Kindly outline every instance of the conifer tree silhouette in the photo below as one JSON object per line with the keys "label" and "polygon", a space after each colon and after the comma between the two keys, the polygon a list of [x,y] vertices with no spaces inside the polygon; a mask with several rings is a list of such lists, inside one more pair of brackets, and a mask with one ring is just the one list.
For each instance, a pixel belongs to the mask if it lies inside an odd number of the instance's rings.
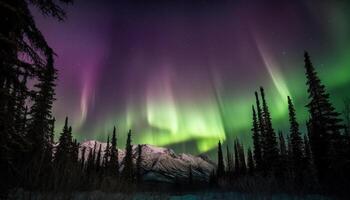
{"label": "conifer tree silhouette", "polygon": [[349,143],[350,135],[350,98],[346,98],[344,101],[344,108],[343,112],[345,124],[345,134],[348,140]]}
{"label": "conifer tree silhouette", "polygon": [[303,141],[301,135],[299,131],[299,125],[296,120],[296,115],[293,103],[292,102],[290,97],[288,95],[288,107],[289,111],[290,131],[291,149],[293,153],[291,159],[292,163],[292,168],[294,172],[295,178],[296,183],[300,185],[303,174],[303,164],[304,158],[303,151],[304,153],[303,145]]}
{"label": "conifer tree silhouette", "polygon": [[310,164],[312,161],[312,155],[310,147],[310,145],[307,135],[304,135],[303,144],[304,142],[304,159],[307,164]]}
{"label": "conifer tree silhouette", "polygon": [[240,144],[239,140],[237,138],[237,143],[239,155],[240,171],[241,174],[244,175],[245,175],[247,171],[247,167],[246,162],[245,153],[243,144]]}
{"label": "conifer tree silhouette", "polygon": [[237,139],[235,139],[234,144],[234,160],[235,174],[236,176],[241,174],[241,165],[240,161],[241,161],[239,157],[239,145]]}
{"label": "conifer tree silhouette", "polygon": [[249,149],[248,147],[247,154],[247,162],[248,170],[249,174],[254,174],[255,169],[255,165],[252,152],[250,147]]}
{"label": "conifer tree silhouette", "polygon": [[65,165],[69,162],[71,153],[72,145],[72,136],[71,129],[72,128],[68,127],[68,117],[66,117],[64,126],[59,138],[59,143],[56,150],[55,157],[55,161],[59,168],[64,168]]}
{"label": "conifer tree silhouette", "polygon": [[56,151],[54,157],[54,167],[56,171],[55,175],[57,175],[54,177],[58,183],[54,186],[62,189],[66,189],[70,187],[69,183],[71,182],[73,177],[74,171],[73,169],[78,166],[78,152],[77,147],[78,149],[78,143],[72,139],[72,129],[68,124],[68,117],[66,117],[64,126],[59,138],[59,142],[56,148]]}
{"label": "conifer tree silhouette", "polygon": [[108,134],[106,147],[104,151],[103,162],[103,166],[106,172],[108,171],[110,164],[110,160],[111,150],[110,145],[109,136]]}
{"label": "conifer tree silhouette", "polygon": [[227,144],[226,149],[227,169],[227,173],[230,177],[232,175],[234,168],[233,158],[231,153],[230,153],[228,145]]}
{"label": "conifer tree silhouette", "polygon": [[278,178],[281,184],[285,184],[286,182],[286,180],[289,176],[290,175],[289,170],[289,164],[290,166],[289,160],[287,148],[284,136],[281,130],[278,132],[279,142],[279,162],[277,170]]}
{"label": "conifer tree silhouette", "polygon": [[137,153],[136,168],[136,178],[138,183],[140,183],[142,179],[142,145],[139,144],[137,147]]}
{"label": "conifer tree silhouette", "polygon": [[54,91],[56,76],[56,70],[54,69],[52,56],[50,56],[45,67],[38,77],[39,81],[35,86],[38,90],[37,94],[33,98],[34,103],[31,108],[30,114],[31,116],[28,127],[27,141],[31,142],[30,143],[30,150],[25,158],[30,158],[32,159],[27,161],[31,166],[33,174],[37,177],[43,176],[43,172],[47,170],[51,162],[52,155],[53,135],[52,128],[49,126],[52,125],[52,106],[54,99],[55,92]]}
{"label": "conifer tree silhouette", "polygon": [[221,141],[219,141],[218,144],[218,160],[217,173],[216,173],[219,178],[223,177],[225,173],[225,168],[223,155]]}
{"label": "conifer tree silhouette", "polygon": [[343,138],[340,131],[345,127],[341,123],[340,115],[334,108],[329,99],[329,95],[326,91],[325,87],[321,82],[307,52],[305,52],[304,57],[305,66],[309,98],[309,102],[307,105],[310,115],[309,125],[309,134],[310,144],[318,174],[318,177],[321,182],[326,183],[330,179],[334,179],[333,174],[337,171],[334,167],[340,164],[344,158],[342,156],[344,148]]}
{"label": "conifer tree silhouette", "polygon": [[100,171],[101,163],[101,155],[102,147],[100,143],[99,147],[96,159],[96,165],[95,163],[96,167],[96,171],[99,172]]}
{"label": "conifer tree silhouette", "polygon": [[110,159],[110,169],[109,169],[112,175],[119,176],[119,162],[118,153],[117,142],[116,129],[114,125],[113,132],[113,133],[111,141]]}
{"label": "conifer tree silhouette", "polygon": [[83,171],[85,170],[85,159],[86,147],[83,147],[81,151],[81,168],[80,166],[82,172]]}
{"label": "conifer tree silhouette", "polygon": [[87,173],[87,175],[89,178],[91,174],[92,174],[94,165],[93,150],[94,152],[93,148],[89,148],[89,152],[88,156],[86,169]]}
{"label": "conifer tree silhouette", "polygon": [[284,137],[282,132],[280,130],[279,132],[279,142],[280,156],[282,157],[286,157],[287,155],[287,149]]}
{"label": "conifer tree silhouette", "polygon": [[276,135],[272,126],[272,123],[267,103],[266,103],[264,90],[261,86],[260,88],[260,92],[262,100],[262,112],[264,128],[263,141],[263,156],[264,162],[269,163],[266,167],[268,173],[272,173],[277,169],[275,169],[278,162],[279,157],[277,144]]}
{"label": "conifer tree silhouette", "polygon": [[262,164],[262,159],[261,142],[261,138],[259,130],[259,124],[254,106],[252,106],[253,118],[253,126],[251,130],[252,131],[252,135],[254,148],[254,158],[256,165],[256,170],[261,170]]}
{"label": "conifer tree silhouette", "polygon": [[[258,136],[256,142],[258,142],[259,143],[261,155],[260,164],[257,163],[257,169],[262,171],[265,175],[266,173],[266,166],[267,168],[265,157],[266,145],[265,142],[266,142],[265,125],[262,108],[261,107],[258,92],[255,92],[256,107],[257,111],[256,115],[257,115],[258,126],[257,133],[259,133],[255,136]],[[258,157],[256,162],[259,162],[259,158]],[[258,156],[260,155],[258,154],[257,154]]]}
{"label": "conifer tree silhouette", "polygon": [[97,147],[97,143],[95,140],[92,154],[92,169],[95,170],[96,168],[96,153]]}
{"label": "conifer tree silhouette", "polygon": [[[65,16],[64,10],[55,1],[33,1],[17,0],[15,1],[1,1],[0,12],[1,35],[0,44],[1,49],[0,54],[0,140],[0,179],[8,181],[0,183],[0,191],[7,191],[11,186],[35,187],[31,181],[33,177],[24,180],[24,178],[37,173],[40,167],[40,171],[44,171],[49,168],[50,162],[50,157],[49,152],[51,147],[48,141],[50,133],[49,124],[47,121],[52,119],[51,113],[52,97],[54,93],[50,87],[53,68],[53,59],[54,53],[37,27],[33,16],[30,7],[34,5],[38,7],[40,11],[44,13],[48,16],[63,20]],[[31,109],[27,108],[26,102],[31,96],[34,103]],[[29,87],[28,80],[33,81],[38,83],[35,88]],[[29,111],[30,110],[31,117],[30,124],[27,118]],[[71,3],[71,0],[59,0],[63,3]],[[28,135],[35,136],[35,138],[25,137]],[[35,177],[41,177],[44,174],[39,175]],[[34,151],[36,156],[32,155]]]}
{"label": "conifer tree silhouette", "polygon": [[126,144],[125,150],[124,165],[123,173],[123,177],[125,181],[130,183],[133,182],[134,175],[134,171],[132,153],[131,136],[131,130],[128,131],[128,132]]}

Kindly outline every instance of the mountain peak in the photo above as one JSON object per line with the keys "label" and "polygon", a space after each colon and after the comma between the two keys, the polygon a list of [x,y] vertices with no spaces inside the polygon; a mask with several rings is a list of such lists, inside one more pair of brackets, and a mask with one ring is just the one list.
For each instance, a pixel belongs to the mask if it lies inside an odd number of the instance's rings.
{"label": "mountain peak", "polygon": [[[141,144],[142,148],[142,161],[141,165],[142,169],[143,179],[147,181],[157,181],[174,182],[179,180],[183,180],[188,178],[190,166],[193,174],[193,179],[199,181],[208,181],[211,173],[216,167],[215,163],[210,160],[206,155],[195,156],[190,154],[181,153],[177,154],[171,149],[163,147],[160,147],[148,144]],[[80,148],[81,150],[84,146],[87,149],[85,153],[87,157],[89,151],[93,149],[96,142],[96,148],[98,149],[101,143],[101,150],[102,155],[107,145],[108,144],[94,140],[89,140],[81,143]],[[118,157],[120,164],[120,169],[123,170],[123,161],[125,154],[125,150],[118,149]],[[138,155],[137,148],[138,145],[133,145],[132,148],[133,161],[135,164]],[[81,151],[78,155],[81,156]]]}

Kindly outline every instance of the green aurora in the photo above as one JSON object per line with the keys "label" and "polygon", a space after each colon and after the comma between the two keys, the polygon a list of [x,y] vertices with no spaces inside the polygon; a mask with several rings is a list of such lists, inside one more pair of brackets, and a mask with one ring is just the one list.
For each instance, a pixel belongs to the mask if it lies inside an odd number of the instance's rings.
{"label": "green aurora", "polygon": [[[39,18],[39,25],[49,40],[58,55],[59,77],[56,102],[54,112],[57,120],[56,133],[61,131],[65,115],[69,117],[76,137],[81,141],[92,139],[104,141],[116,125],[118,132],[118,145],[123,148],[127,130],[131,129],[133,134],[133,143],[144,143],[174,148],[178,152],[201,153],[214,151],[219,140],[231,145],[234,138],[238,137],[247,145],[251,144],[252,106],[255,102],[254,92],[262,85],[265,89],[275,131],[289,131],[287,96],[291,96],[296,108],[298,120],[304,132],[308,113],[305,106],[308,102],[303,59],[304,50],[308,51],[322,81],[325,85],[338,112],[342,112],[344,99],[349,98],[350,82],[350,4],[346,2],[298,2],[292,3],[277,3],[273,6],[268,6],[261,3],[234,3],[220,7],[186,10],[170,7],[167,14],[159,10],[136,12],[130,20],[127,13],[122,12],[114,14],[113,9],[123,9],[116,6],[85,6],[73,15],[63,24],[53,24],[46,19]],[[102,15],[87,24],[81,24],[81,20],[95,9]],[[70,36],[76,42],[74,47],[61,41],[69,41]],[[85,45],[87,37],[90,41],[89,45]],[[74,7],[83,6],[78,2]],[[82,35],[80,29],[86,30]]]}

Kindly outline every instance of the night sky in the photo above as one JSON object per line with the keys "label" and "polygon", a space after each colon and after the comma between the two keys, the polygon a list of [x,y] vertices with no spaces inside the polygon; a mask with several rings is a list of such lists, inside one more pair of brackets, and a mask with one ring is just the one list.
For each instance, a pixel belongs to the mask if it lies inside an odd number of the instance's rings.
{"label": "night sky", "polygon": [[231,142],[234,137],[239,137],[247,144],[251,144],[251,106],[255,102],[254,93],[261,85],[265,88],[275,130],[288,131],[287,95],[291,96],[296,106],[298,120],[303,128],[308,116],[305,106],[308,102],[303,63],[304,50],[309,51],[312,60],[338,111],[341,112],[344,98],[350,97],[350,4],[345,1],[292,1],[288,0],[270,1],[208,1],[203,0],[173,1],[128,1],[76,0],[75,5],[67,7],[68,16],[65,22],[59,22],[42,16],[33,8],[39,27],[57,55],[56,64],[59,71],[54,109],[56,120],[56,136],[61,131],[65,116],[69,116],[75,136],[81,141],[92,139],[105,140],[112,131],[113,125],[117,126],[119,137],[118,145],[124,146],[127,129],[133,129],[133,143],[144,143],[170,147],[180,152],[198,153],[209,151],[215,148],[219,139]]}

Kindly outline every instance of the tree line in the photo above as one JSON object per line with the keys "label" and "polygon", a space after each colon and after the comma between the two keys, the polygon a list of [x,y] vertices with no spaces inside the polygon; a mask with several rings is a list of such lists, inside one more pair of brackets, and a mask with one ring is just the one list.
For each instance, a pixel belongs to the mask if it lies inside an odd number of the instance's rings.
{"label": "tree line", "polygon": [[255,92],[256,103],[252,107],[252,126],[251,130],[253,143],[253,151],[249,147],[245,155],[244,146],[236,139],[233,145],[233,152],[232,154],[228,145],[227,149],[226,168],[224,165],[224,158],[222,145],[220,140],[218,146],[218,167],[216,173],[216,180],[223,180],[227,186],[231,184],[226,182],[237,182],[237,178],[243,178],[252,177],[256,179],[260,177],[266,180],[271,180],[275,183],[274,187],[296,191],[318,191],[343,192],[347,190],[350,180],[350,145],[349,122],[349,104],[346,104],[344,112],[346,124],[343,123],[339,113],[335,111],[334,107],[329,100],[329,95],[326,91],[325,87],[321,82],[307,52],[305,52],[304,58],[308,90],[309,103],[305,106],[308,108],[309,118],[306,123],[307,127],[307,133],[302,134],[299,128],[299,124],[296,117],[296,112],[291,97],[287,96],[290,128],[288,134],[276,133],[273,127],[271,118],[265,95],[264,89],[260,86],[260,94]]}
{"label": "tree line", "polygon": [[132,188],[133,184],[141,183],[141,177],[142,169],[141,165],[142,161],[142,145],[137,145],[136,152],[136,163],[133,162],[133,153],[131,135],[131,129],[127,134],[127,139],[123,159],[119,160],[120,157],[117,146],[117,139],[116,128],[114,127],[111,139],[108,135],[106,147],[102,147],[102,143],[99,144],[95,141],[93,148],[80,145],[72,136],[72,130],[70,126],[68,126],[68,118],[66,118],[65,124],[59,138],[58,144],[54,149],[52,162],[47,164],[52,165],[51,170],[44,172],[50,176],[50,184],[46,183],[47,190],[71,191],[92,190],[100,189],[105,190],[121,190],[126,192]]}
{"label": "tree line", "polygon": [[[127,191],[142,181],[142,145],[137,146],[137,155],[133,155],[131,131],[128,132],[124,157],[121,161],[118,156],[116,128],[114,128],[111,140],[107,139],[107,146],[102,154],[102,145],[91,148],[80,148],[80,144],[72,135],[72,127],[68,125],[67,117],[57,144],[54,140],[55,119],[52,114],[52,107],[55,100],[55,82],[57,78],[57,71],[54,65],[55,54],[36,25],[30,7],[35,7],[44,15],[63,21],[67,15],[60,4],[71,4],[74,0],[47,0],[43,1],[27,0],[0,0],[0,117],[0,199],[5,198],[11,190],[21,188],[28,191],[65,191],[107,189]],[[136,163],[133,162],[133,157],[136,157]]]}
{"label": "tree line", "polygon": [[[6,192],[10,188],[22,186],[29,188],[34,187],[48,174],[42,173],[48,168],[42,163],[49,163],[52,159],[53,132],[55,120],[52,115],[52,106],[55,94],[54,90],[57,71],[54,67],[54,53],[37,27],[34,19],[31,13],[30,6],[35,7],[44,15],[52,17],[60,21],[65,19],[65,12],[57,3],[71,4],[73,0],[49,0],[45,1],[19,0],[0,0],[0,7],[0,96],[0,184],[1,194]],[[34,86],[29,88],[30,83],[34,83]]]}
{"label": "tree line", "polygon": [[[139,171],[141,162],[142,146],[138,146],[138,155],[135,167],[132,161],[131,130],[128,134],[125,155],[123,161],[123,169],[119,167],[116,132],[115,128],[102,158],[101,147],[80,150],[80,145],[72,135],[72,128],[68,124],[68,118],[66,118],[64,127],[60,134],[58,144],[54,140],[55,119],[52,114],[52,107],[55,100],[55,82],[57,78],[57,71],[54,65],[55,54],[36,25],[34,18],[29,7],[35,7],[44,15],[63,21],[67,15],[60,5],[73,3],[73,0],[47,0],[43,1],[27,0],[0,0],[0,100],[0,198],[6,197],[10,190],[20,188],[31,191],[57,191],[95,189],[105,186],[105,188],[115,188],[116,182],[121,182],[126,185],[140,179]],[[85,151],[88,155],[85,159]]]}

